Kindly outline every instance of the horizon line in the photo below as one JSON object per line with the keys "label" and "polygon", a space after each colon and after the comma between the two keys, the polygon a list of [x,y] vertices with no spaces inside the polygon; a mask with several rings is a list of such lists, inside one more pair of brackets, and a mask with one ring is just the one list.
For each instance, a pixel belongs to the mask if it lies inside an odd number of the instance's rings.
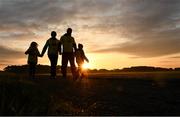
{"label": "horizon line", "polygon": [[[110,69],[106,68],[87,68],[90,70],[104,70],[102,69],[106,70],[110,70],[108,71],[113,70],[122,70],[126,68],[140,67],[147,67],[160,68],[169,69],[173,69],[180,68],[180,66],[178,67],[164,67],[154,66],[150,66],[146,65],[148,66],[144,65],[139,65],[141,66],[131,66],[120,68],[114,68]],[[5,68],[9,66],[24,66],[29,64],[16,64],[18,65],[11,64],[13,65],[8,65],[1,69],[0,70],[0,71],[4,71]],[[51,66],[47,64],[37,64],[38,67],[38,65],[47,66]],[[56,66],[60,66],[62,65],[58,65]],[[69,64],[68,67],[70,67]]]}

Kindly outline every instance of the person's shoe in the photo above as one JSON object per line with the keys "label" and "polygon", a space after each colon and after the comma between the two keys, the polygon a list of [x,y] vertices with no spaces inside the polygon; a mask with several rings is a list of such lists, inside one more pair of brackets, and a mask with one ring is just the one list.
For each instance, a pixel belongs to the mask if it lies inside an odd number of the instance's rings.
{"label": "person's shoe", "polygon": [[35,76],[31,75],[29,77],[30,81],[31,80],[35,79]]}
{"label": "person's shoe", "polygon": [[67,77],[68,76],[64,75],[63,74],[62,79],[67,79]]}
{"label": "person's shoe", "polygon": [[56,76],[51,76],[50,79],[56,79]]}

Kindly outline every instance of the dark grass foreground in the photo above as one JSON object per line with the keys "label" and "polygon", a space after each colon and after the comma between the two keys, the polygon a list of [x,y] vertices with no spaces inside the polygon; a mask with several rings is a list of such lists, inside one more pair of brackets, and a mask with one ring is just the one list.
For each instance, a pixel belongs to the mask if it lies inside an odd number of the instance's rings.
{"label": "dark grass foreground", "polygon": [[59,78],[55,80],[50,80],[47,75],[39,75],[37,80],[28,80],[25,76],[21,75],[7,74],[1,73],[0,78],[0,115],[130,115],[180,115],[180,84],[179,73],[177,74],[173,73],[169,74],[161,73],[160,74],[154,73],[147,73],[149,74],[141,73],[137,74],[137,73],[110,74],[96,74],[92,75],[87,79],[79,80],[75,82],[70,79],[67,80]]}

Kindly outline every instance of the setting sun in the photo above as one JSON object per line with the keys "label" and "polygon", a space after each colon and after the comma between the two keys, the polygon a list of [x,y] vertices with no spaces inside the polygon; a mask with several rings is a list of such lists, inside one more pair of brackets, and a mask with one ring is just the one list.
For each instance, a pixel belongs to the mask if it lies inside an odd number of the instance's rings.
{"label": "setting sun", "polygon": [[89,69],[90,68],[90,64],[89,63],[85,63],[82,65],[82,69]]}

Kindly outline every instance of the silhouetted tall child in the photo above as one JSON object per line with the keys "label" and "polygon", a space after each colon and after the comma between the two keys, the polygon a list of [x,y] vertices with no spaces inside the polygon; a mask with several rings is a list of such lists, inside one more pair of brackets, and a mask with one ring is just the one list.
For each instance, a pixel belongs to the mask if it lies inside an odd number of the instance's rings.
{"label": "silhouetted tall child", "polygon": [[88,62],[89,62],[88,58],[86,57],[83,49],[83,45],[82,44],[78,44],[78,47],[75,53],[76,58],[76,62],[78,66],[78,70],[80,78],[81,76],[82,78],[84,74],[83,73],[83,67],[82,69],[84,62],[85,59],[87,63]]}
{"label": "silhouetted tall child", "polygon": [[29,78],[30,78],[34,79],[35,77],[35,73],[36,67],[38,60],[38,56],[41,57],[41,56],[37,47],[39,45],[35,42],[32,42],[30,45],[30,46],[26,52],[25,51],[26,56],[28,53],[28,62],[27,60],[29,67]]}

